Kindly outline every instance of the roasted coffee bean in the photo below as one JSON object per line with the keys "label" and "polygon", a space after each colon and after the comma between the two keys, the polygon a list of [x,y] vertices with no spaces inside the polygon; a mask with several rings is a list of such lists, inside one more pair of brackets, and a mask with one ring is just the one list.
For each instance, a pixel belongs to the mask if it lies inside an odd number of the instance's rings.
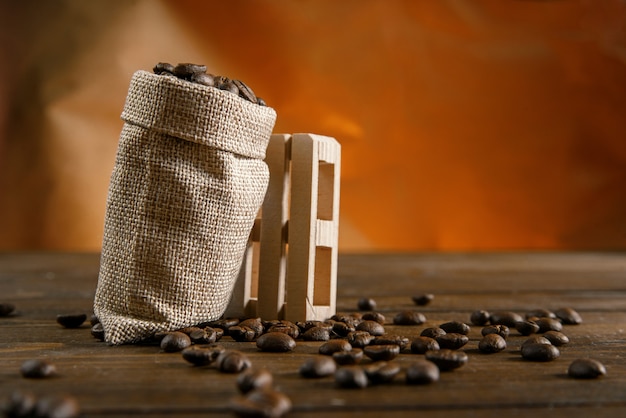
{"label": "roasted coffee bean", "polygon": [[267,331],[268,332],[281,332],[286,334],[290,336],[291,338],[296,339],[298,338],[300,333],[299,329],[295,324],[291,324],[291,325],[284,323],[286,324],[280,323],[282,324],[277,324],[270,327]]}
{"label": "roasted coffee bean", "polygon": [[568,369],[568,376],[573,378],[584,379],[591,379],[606,375],[606,369],[604,365],[600,362],[596,360],[588,358],[575,359],[569,366]]}
{"label": "roasted coffee bean", "polygon": [[284,416],[292,409],[292,403],[288,396],[273,389],[266,388],[264,389],[258,389],[251,391],[246,394],[235,397],[230,401],[231,410],[236,416],[249,418],[253,417],[260,418],[279,418]]}
{"label": "roasted coffee bean", "polygon": [[302,322],[300,321],[296,323],[300,330],[301,334],[303,334],[310,329],[316,327],[332,329],[332,324],[329,324],[322,321],[316,320],[308,320],[310,321],[306,321]]}
{"label": "roasted coffee bean", "polygon": [[551,318],[547,318],[543,317],[544,318],[539,318],[533,321],[540,327],[537,333],[544,333],[548,331],[562,331],[563,326],[559,320]]}
{"label": "roasted coffee bean", "polygon": [[221,84],[218,89],[222,90],[227,91],[236,95],[239,95],[239,90],[237,86],[231,81],[229,81],[229,82]]}
{"label": "roasted coffee bean", "polygon": [[364,331],[368,333],[373,336],[381,336],[385,334],[385,330],[384,326],[379,323],[375,321],[369,320],[365,320],[356,326],[356,331]]}
{"label": "roasted coffee bean", "polygon": [[521,344],[520,349],[523,349],[524,346],[531,344],[543,344],[550,345],[551,343],[548,339],[542,336],[536,335],[530,337]]}
{"label": "roasted coffee bean", "polygon": [[438,350],[440,349],[440,346],[436,340],[430,337],[423,336],[419,336],[414,339],[411,344],[411,352],[414,354],[423,354],[427,352],[427,351]]}
{"label": "roasted coffee bean", "polygon": [[379,361],[381,362],[376,362],[364,367],[364,370],[369,382],[374,385],[384,384],[391,383],[394,379],[399,373],[401,369],[399,365],[393,362]]}
{"label": "roasted coffee bean", "polygon": [[554,312],[556,317],[565,325],[577,325],[583,322],[582,318],[578,312],[572,308],[568,307],[558,309]]}
{"label": "roasted coffee bean", "polygon": [[168,352],[179,352],[191,345],[191,340],[188,335],[178,331],[174,331],[167,334],[163,337],[160,343],[160,347],[163,351]]}
{"label": "roasted coffee bean", "polygon": [[338,322],[340,321],[333,323],[332,331],[334,334],[340,337],[346,337],[350,332],[354,332],[356,330],[354,326],[350,324],[343,322]]}
{"label": "roasted coffee bean", "polygon": [[550,343],[558,347],[569,343],[569,339],[566,335],[561,332],[557,331],[547,331],[547,332],[543,334],[543,337],[550,341]]}
{"label": "roasted coffee bean", "polygon": [[420,325],[427,321],[426,320],[425,316],[420,312],[410,310],[406,310],[401,312],[394,316],[393,321],[394,325]]}
{"label": "roasted coffee bean", "polygon": [[337,366],[336,362],[331,357],[323,356],[312,356],[314,357],[307,358],[304,363],[300,366],[299,371],[300,375],[307,378],[318,378],[328,376],[334,374],[336,370]]}
{"label": "roasted coffee bean", "polygon": [[97,323],[91,327],[91,335],[95,338],[101,341],[105,341],[105,334],[103,326],[101,323]]}
{"label": "roasted coffee bean", "polygon": [[215,329],[215,328],[223,330],[226,333],[230,327],[238,325],[240,322],[240,320],[236,318],[225,318],[221,319],[204,323],[198,325],[199,327],[203,327],[208,326]]}
{"label": "roasted coffee bean", "polygon": [[241,393],[245,394],[253,390],[260,389],[271,388],[273,381],[273,375],[266,369],[253,369],[251,368],[244,371],[237,376],[236,384]]}
{"label": "roasted coffee bean", "polygon": [[194,64],[190,63],[181,63],[176,65],[173,70],[173,74],[180,78],[189,80],[192,75],[200,73],[206,73],[207,67],[203,65]]}
{"label": "roasted coffee bean", "polygon": [[459,368],[468,362],[468,355],[462,351],[446,349],[442,349],[438,350],[425,352],[425,359],[432,362],[438,367],[440,371],[448,371]]}
{"label": "roasted coffee bean", "polygon": [[433,383],[438,381],[440,377],[440,368],[434,363],[427,360],[419,360],[410,364],[405,371],[405,379],[407,384],[414,385],[420,385]]}
{"label": "roasted coffee bean", "polygon": [[203,328],[197,328],[193,330],[188,334],[193,344],[214,344],[217,340],[217,332],[213,328],[209,327]]}
{"label": "roasted coffee bean", "polygon": [[80,416],[80,409],[78,401],[73,397],[65,395],[66,396],[52,396],[39,399],[36,404],[34,410],[34,417],[57,418],[74,418]]}
{"label": "roasted coffee bean", "polygon": [[363,321],[369,320],[374,321],[382,325],[385,323],[386,319],[384,315],[380,313],[376,312],[368,312],[363,314],[362,319]]}
{"label": "roasted coffee bean", "polygon": [[56,319],[57,323],[66,328],[77,328],[81,326],[87,319],[87,315],[83,313],[78,314],[61,314],[57,315]]}
{"label": "roasted coffee bean", "polygon": [[350,344],[354,348],[362,348],[370,344],[375,337],[365,331],[355,331],[348,334],[347,339]]}
{"label": "roasted coffee bean", "polygon": [[363,297],[358,300],[357,305],[358,309],[362,311],[372,311],[376,309],[377,305],[376,301],[375,300],[371,298]]}
{"label": "roasted coffee bean", "polygon": [[363,356],[363,350],[359,348],[354,348],[349,351],[341,351],[333,353],[332,356],[335,361],[338,365],[349,365],[358,364],[362,360]]}
{"label": "roasted coffee bean", "polygon": [[400,347],[395,344],[388,344],[384,345],[370,345],[366,346],[363,350],[365,355],[374,361],[388,361],[392,360],[397,357],[400,353]]}
{"label": "roasted coffee bean", "polygon": [[552,311],[545,309],[538,308],[540,309],[536,309],[526,312],[525,315],[526,319],[545,317],[556,318],[556,316]]}
{"label": "roasted coffee bean", "polygon": [[439,325],[439,328],[443,329],[447,333],[455,333],[459,334],[468,335],[471,329],[469,325],[459,321],[451,321]]}
{"label": "roasted coffee bean", "polygon": [[417,305],[420,306],[424,306],[430,303],[434,299],[434,295],[429,293],[424,293],[426,294],[422,294],[415,296],[412,297],[412,301]]}
{"label": "roasted coffee bean", "polygon": [[216,360],[219,356],[219,355],[225,351],[225,348],[219,345],[213,344],[212,346],[206,347],[191,346],[182,350],[182,355],[183,359],[192,364],[197,366],[201,366],[210,364]]}
{"label": "roasted coffee bean", "polygon": [[343,351],[349,351],[352,349],[352,345],[346,340],[337,339],[335,340],[331,340],[323,344],[319,348],[319,354],[326,355],[331,355],[336,352]]}
{"label": "roasted coffee bean", "polygon": [[154,66],[153,71],[156,74],[160,74],[163,72],[165,72],[173,74],[174,72],[174,65],[167,63],[159,62]]}
{"label": "roasted coffee bean", "polygon": [[227,84],[231,83],[231,80],[227,77],[219,75],[215,75],[217,76],[214,76],[214,86],[220,89],[224,89],[224,88]]}
{"label": "roasted coffee bean", "polygon": [[239,323],[238,326],[247,327],[251,329],[255,332],[257,338],[263,334],[264,330],[263,322],[262,322],[261,318],[250,318],[245,320],[244,320]]}
{"label": "roasted coffee bean", "polygon": [[362,320],[362,314],[358,313],[353,313],[349,315],[333,315],[330,319],[336,322],[342,322],[347,324],[353,327],[356,327]]}
{"label": "roasted coffee bean", "polygon": [[554,360],[560,356],[558,348],[551,344],[530,343],[528,344],[524,344],[521,348],[521,353],[523,358],[527,360],[538,362],[546,362]]}
{"label": "roasted coffee bean", "polygon": [[441,349],[447,349],[456,350],[466,345],[469,340],[468,336],[462,334],[456,333],[446,333],[446,334],[435,338]]}
{"label": "roasted coffee bean", "polygon": [[470,322],[475,325],[479,326],[483,326],[490,322],[490,314],[488,311],[484,310],[476,310],[471,313],[470,318]]}
{"label": "roasted coffee bean", "polygon": [[428,327],[423,330],[420,334],[422,336],[432,338],[434,339],[440,336],[446,335],[446,331],[438,327]]}
{"label": "roasted coffee bean", "polygon": [[99,323],[100,323],[100,321],[98,317],[94,314],[93,313],[90,317],[90,322],[91,326],[93,326]]}
{"label": "roasted coffee bean", "polygon": [[370,343],[370,345],[398,345],[401,350],[406,347],[410,344],[409,338],[403,336],[397,335],[385,335],[383,336],[375,337]]}
{"label": "roasted coffee bean", "polygon": [[15,310],[15,306],[11,303],[5,303],[7,302],[3,303],[0,303],[0,317],[7,316],[11,315]]}
{"label": "roasted coffee bean", "polygon": [[262,351],[269,352],[284,352],[293,351],[296,346],[296,341],[291,337],[287,334],[283,332],[269,332],[262,335],[257,339],[256,344],[258,348]]}
{"label": "roasted coffee bean", "polygon": [[514,312],[510,311],[498,311],[490,313],[490,323],[493,325],[504,325],[510,328],[515,328],[516,323],[525,320],[522,316]]}
{"label": "roasted coffee bean", "polygon": [[190,76],[190,81],[199,84],[210,87],[214,87],[215,86],[214,77],[211,75],[204,73],[195,73]]}
{"label": "roasted coffee bean", "polygon": [[359,366],[344,366],[337,369],[335,373],[335,380],[338,385],[343,388],[365,388],[368,383],[368,379],[364,369]]}
{"label": "roasted coffee bean", "polygon": [[257,104],[261,106],[267,106],[267,105],[264,99],[261,98],[257,96]]}
{"label": "roasted coffee bean", "polygon": [[521,321],[516,324],[516,329],[521,335],[526,336],[533,334],[538,332],[540,328],[539,325],[532,321],[528,320],[524,321]]}
{"label": "roasted coffee bean", "polygon": [[500,335],[495,333],[484,335],[484,337],[479,341],[478,347],[481,352],[486,353],[496,353],[504,350],[507,346],[506,340]]}
{"label": "roasted coffee bean", "polygon": [[489,325],[482,328],[481,333],[483,336],[494,333],[499,335],[503,337],[504,339],[508,338],[508,337],[510,333],[509,327],[505,325]]}
{"label": "roasted coffee bean", "polygon": [[258,334],[252,329],[246,326],[237,325],[229,328],[228,331],[229,336],[238,342],[250,342],[255,340]]}
{"label": "roasted coffee bean", "polygon": [[54,376],[57,374],[57,370],[55,366],[49,362],[45,360],[41,359],[32,359],[24,361],[21,365],[20,370],[23,377],[28,378],[46,378]]}
{"label": "roasted coffee bean", "polygon": [[6,417],[12,418],[31,417],[33,416],[35,407],[37,400],[35,396],[32,392],[28,391],[15,390],[10,396],[5,409]]}
{"label": "roasted coffee bean", "polygon": [[307,341],[328,341],[330,338],[330,328],[326,327],[315,326],[307,330],[302,334],[302,338]]}
{"label": "roasted coffee bean", "polygon": [[256,96],[252,90],[245,83],[240,80],[232,80],[233,84],[238,88],[239,94],[241,97],[253,103],[257,102]]}
{"label": "roasted coffee bean", "polygon": [[251,363],[248,357],[243,353],[237,350],[224,350],[218,357],[216,361],[217,363],[218,370],[224,373],[239,373],[251,367]]}

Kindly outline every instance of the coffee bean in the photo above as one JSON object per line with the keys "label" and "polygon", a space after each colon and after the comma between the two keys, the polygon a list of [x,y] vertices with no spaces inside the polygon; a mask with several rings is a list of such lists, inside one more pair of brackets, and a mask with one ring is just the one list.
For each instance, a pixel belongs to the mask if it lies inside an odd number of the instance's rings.
{"label": "coffee bean", "polygon": [[434,300],[434,295],[429,293],[425,293],[427,294],[422,294],[415,296],[412,297],[412,301],[417,305],[420,306],[424,306],[428,304]]}
{"label": "coffee bean", "polygon": [[505,325],[489,325],[482,328],[481,333],[483,336],[494,333],[499,335],[503,337],[504,339],[508,338],[508,337],[510,333],[509,327]]}
{"label": "coffee bean", "polygon": [[[330,320],[334,320],[336,322],[342,322],[350,326],[355,328],[362,320],[362,315],[359,313],[354,313],[350,315],[333,315]],[[334,327],[334,322],[333,325]]]}
{"label": "coffee bean", "polygon": [[411,344],[411,352],[415,354],[423,354],[428,351],[437,350],[441,349],[438,343],[434,338],[423,336],[419,336],[414,339]]}
{"label": "coffee bean", "polygon": [[65,395],[66,396],[52,396],[39,399],[36,404],[34,410],[34,417],[57,418],[74,418],[80,416],[80,409],[78,401],[73,397]]}
{"label": "coffee bean", "polygon": [[191,341],[188,335],[178,331],[174,331],[166,334],[161,341],[160,348],[165,352],[179,352],[191,345]]}
{"label": "coffee bean", "polygon": [[432,362],[438,367],[440,371],[448,371],[459,368],[468,362],[468,357],[466,353],[462,351],[446,349],[442,349],[438,350],[425,352],[425,359]]}
{"label": "coffee bean", "polygon": [[394,379],[399,373],[401,369],[399,365],[393,362],[379,361],[381,362],[376,362],[364,367],[364,370],[369,382],[374,385],[384,384],[391,383]]}
{"label": "coffee bean", "polygon": [[213,87],[215,86],[214,77],[211,75],[204,73],[195,73],[190,76],[190,80],[191,82],[206,86]]}
{"label": "coffee bean", "polygon": [[447,349],[456,350],[462,347],[468,343],[469,339],[466,335],[461,334],[457,333],[445,333],[447,334],[437,337],[436,340],[437,342],[442,349]]}
{"label": "coffee bean", "polygon": [[193,344],[212,344],[216,342],[217,338],[217,333],[213,328],[209,327],[203,328],[197,328],[188,334]]}
{"label": "coffee bean", "polygon": [[348,341],[344,340],[337,339],[335,340],[331,340],[323,344],[319,348],[319,354],[326,355],[331,355],[336,352],[343,351],[349,351],[352,349],[352,345]]}
{"label": "coffee bean", "polygon": [[261,98],[257,96],[257,104],[261,106],[267,106],[266,101]]}
{"label": "coffee bean", "polygon": [[0,317],[6,317],[12,314],[15,310],[15,305],[10,303],[0,303]]}
{"label": "coffee bean", "polygon": [[262,335],[265,329],[262,322],[261,318],[251,318],[244,320],[239,323],[238,326],[245,327],[247,327],[251,329],[255,332],[255,337],[258,337]]}
{"label": "coffee bean", "polygon": [[205,323],[198,325],[201,327],[208,326],[214,328],[222,329],[226,333],[230,327],[238,325],[240,322],[240,320],[236,318],[225,318]]}
{"label": "coffee bean", "polygon": [[253,103],[256,103],[257,101],[256,95],[254,93],[245,83],[240,80],[232,80],[233,83],[237,88],[241,97]]}
{"label": "coffee bean", "polygon": [[591,379],[606,375],[606,369],[604,365],[600,362],[596,360],[588,358],[575,359],[569,366],[568,369],[568,376],[573,378],[584,379]]}
{"label": "coffee bean", "polygon": [[47,361],[42,359],[32,359],[25,361],[21,364],[20,371],[23,377],[28,378],[48,378],[56,375],[57,371],[55,366]]}
{"label": "coffee bean", "polygon": [[105,341],[105,334],[103,326],[101,323],[97,323],[91,327],[91,335],[95,338],[101,341]]}
{"label": "coffee bean", "polygon": [[239,95],[239,90],[237,86],[231,81],[219,85],[219,89],[222,90],[227,91],[236,95]]}
{"label": "coffee bean", "polygon": [[165,72],[173,74],[174,72],[174,68],[175,68],[172,64],[159,62],[154,66],[153,71],[156,74],[160,74],[163,72]]}
{"label": "coffee bean", "polygon": [[326,356],[315,356],[307,359],[305,361],[300,367],[299,370],[300,375],[307,378],[316,378],[328,376],[335,373],[337,365],[335,361],[331,358]]}
{"label": "coffee bean", "polygon": [[203,65],[194,64],[190,63],[181,63],[176,65],[173,70],[173,74],[180,78],[189,80],[192,75],[199,73],[206,73],[207,67]]}
{"label": "coffee bean", "polygon": [[236,325],[238,326],[233,326],[228,329],[228,333],[231,338],[238,342],[250,342],[255,340],[258,334],[252,329],[246,326]]}
{"label": "coffee bean", "polygon": [[100,322],[99,318],[94,314],[93,313],[90,317],[90,322],[91,326],[93,326]]}
{"label": "coffee bean", "polygon": [[478,347],[481,352],[486,353],[496,353],[504,350],[507,346],[506,340],[498,334],[492,333],[484,336],[479,342]]}
{"label": "coffee bean", "polygon": [[282,332],[286,333],[293,338],[296,339],[300,336],[300,328],[294,323],[290,321],[284,320],[280,320],[278,321],[274,321],[270,323],[263,322],[263,327],[264,325],[265,332]]}
{"label": "coffee bean", "polygon": [[525,320],[522,316],[514,312],[510,311],[498,311],[490,313],[490,323],[493,325],[504,325],[510,328],[515,328],[516,323]]}
{"label": "coffee bean", "polygon": [[343,388],[365,388],[368,383],[368,379],[366,374],[363,368],[359,366],[344,366],[337,369],[335,373],[335,380],[338,385]]}
{"label": "coffee bean", "polygon": [[34,411],[37,400],[34,394],[29,391],[16,390],[11,393],[5,409],[6,417],[13,417],[17,418],[24,417],[31,417],[34,415]]}
{"label": "coffee bean", "polygon": [[230,406],[232,411],[236,416],[240,417],[275,418],[279,418],[284,416],[292,409],[292,403],[288,396],[282,393],[272,389],[264,388],[266,389],[257,389],[231,399]]}
{"label": "coffee bean", "polygon": [[577,325],[583,322],[582,318],[578,312],[572,308],[568,307],[563,308],[555,310],[555,315],[563,324],[568,325]]}
{"label": "coffee bean", "polygon": [[393,321],[394,325],[420,325],[427,321],[426,320],[425,316],[420,312],[410,310],[406,310],[401,312],[394,316]]}
{"label": "coffee bean", "polygon": [[562,324],[559,320],[551,318],[542,317],[533,321],[540,327],[537,333],[544,333],[551,330],[556,331],[562,331]]}
{"label": "coffee bean", "polygon": [[556,347],[551,344],[530,343],[528,344],[524,344],[521,349],[521,353],[523,358],[530,361],[541,362],[546,362],[554,360],[560,356],[560,353],[557,347]]}
{"label": "coffee bean", "polygon": [[363,350],[359,348],[354,348],[349,351],[341,351],[333,353],[332,356],[335,361],[338,365],[349,365],[358,364],[362,360],[363,356]]}
{"label": "coffee bean", "polygon": [[526,312],[525,315],[526,319],[545,317],[556,318],[556,316],[552,311],[545,309],[543,309],[539,308],[541,309],[536,309]]}
{"label": "coffee bean", "polygon": [[307,341],[328,341],[330,338],[330,329],[327,327],[322,327],[316,326],[309,329],[302,334],[302,338]]}
{"label": "coffee bean", "polygon": [[83,313],[78,314],[61,314],[57,315],[56,319],[57,323],[66,328],[77,328],[81,326],[87,319],[87,315]]}
{"label": "coffee bean", "polygon": [[540,328],[539,325],[532,321],[528,320],[526,321],[521,321],[516,324],[516,329],[521,335],[526,336],[533,334],[538,332]]}
{"label": "coffee bean", "polygon": [[376,309],[377,305],[376,301],[374,299],[370,298],[363,297],[358,300],[357,305],[358,309],[362,311],[372,311]]}
{"label": "coffee bean", "polygon": [[344,322],[335,322],[332,328],[332,332],[336,335],[340,337],[345,337],[351,332],[355,331],[355,326],[352,325]]}
{"label": "coffee bean", "polygon": [[246,355],[241,352],[237,350],[224,350],[218,357],[216,361],[219,372],[235,374],[233,373],[239,373],[251,367],[251,363],[249,359]]}
{"label": "coffee bean", "polygon": [[395,344],[388,344],[384,345],[370,345],[366,346],[363,350],[365,355],[374,361],[388,361],[392,360],[397,357],[400,353],[400,347]]}
{"label": "coffee bean", "polygon": [[459,334],[468,335],[471,329],[468,325],[462,322],[458,321],[451,321],[439,325],[439,327],[447,333],[455,333]]}
{"label": "coffee bean", "polygon": [[440,376],[440,368],[434,363],[427,360],[419,360],[410,364],[405,371],[405,379],[407,384],[414,385],[430,384],[439,380]]}
{"label": "coffee bean", "polygon": [[260,389],[271,388],[273,381],[273,375],[266,369],[247,369],[237,376],[236,384],[241,393],[247,393],[253,390]]}
{"label": "coffee bean", "polygon": [[428,337],[434,339],[440,336],[446,335],[446,331],[438,327],[428,327],[423,330],[420,334],[420,336]]}
{"label": "coffee bean", "polygon": [[259,337],[256,342],[257,347],[262,351],[269,352],[284,352],[293,351],[296,346],[296,341],[291,337],[287,334],[282,332],[269,332]]}
{"label": "coffee bean", "polygon": [[369,320],[365,320],[356,326],[356,331],[364,331],[368,333],[373,336],[381,336],[385,334],[385,330],[384,326],[379,323],[375,321]]}
{"label": "coffee bean", "polygon": [[470,318],[470,322],[475,325],[479,326],[483,326],[490,322],[490,314],[488,311],[484,310],[476,310],[471,313]]}
{"label": "coffee bean", "polygon": [[410,342],[409,338],[403,336],[397,335],[386,335],[382,336],[376,337],[370,342],[370,345],[398,345],[401,350],[407,346],[408,346]]}
{"label": "coffee bean", "polygon": [[547,331],[547,332],[543,334],[543,337],[550,341],[550,343],[558,347],[569,343],[569,339],[566,335],[561,332],[557,331]]}
{"label": "coffee bean", "polygon": [[302,334],[309,330],[310,329],[315,327],[332,329],[332,325],[318,320],[310,320],[308,321],[300,322],[296,322],[296,324],[299,328],[301,333]]}
{"label": "coffee bean", "polygon": [[523,349],[524,346],[531,344],[543,344],[550,345],[551,343],[548,339],[542,336],[537,335],[533,336],[532,336],[526,340],[521,344],[520,349]]}
{"label": "coffee bean", "polygon": [[362,319],[363,320],[369,320],[374,321],[382,325],[385,323],[386,319],[384,315],[380,313],[376,312],[368,312],[363,314]]}
{"label": "coffee bean", "polygon": [[219,355],[225,351],[224,347],[217,345],[213,345],[209,347],[203,347],[193,346],[186,348],[182,350],[182,355],[183,359],[192,364],[198,366],[202,366],[210,364],[216,360],[219,356]]}
{"label": "coffee bean", "polygon": [[347,339],[350,344],[353,348],[362,348],[370,344],[374,338],[369,332],[363,331],[355,331],[348,334]]}

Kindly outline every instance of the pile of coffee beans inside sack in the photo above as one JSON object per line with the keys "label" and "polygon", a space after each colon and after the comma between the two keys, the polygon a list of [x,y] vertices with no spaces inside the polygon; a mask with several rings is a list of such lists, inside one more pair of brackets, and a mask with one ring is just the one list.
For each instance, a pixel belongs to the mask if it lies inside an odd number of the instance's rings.
{"label": "pile of coffee beans inside sack", "polygon": [[[231,411],[239,416],[281,417],[292,409],[292,403],[288,396],[276,388],[274,376],[264,365],[255,365],[245,353],[233,347],[236,342],[254,342],[261,352],[290,352],[297,348],[298,341],[318,342],[317,353],[307,358],[296,371],[304,380],[330,377],[337,388],[363,388],[401,381],[408,385],[435,384],[442,374],[462,367],[470,361],[470,355],[465,350],[472,327],[481,327],[477,348],[480,353],[489,355],[505,351],[510,335],[517,337],[516,347],[524,360],[532,362],[550,362],[559,358],[561,348],[570,342],[563,330],[565,326],[581,324],[582,319],[578,312],[569,307],[555,310],[538,309],[521,314],[514,312],[477,310],[472,312],[467,322],[459,321],[438,322],[427,327],[424,313],[412,309],[400,311],[389,320],[381,313],[376,311],[376,301],[370,298],[363,298],[357,302],[357,311],[346,314],[337,314],[326,320],[295,322],[276,320],[225,318],[174,331],[157,333],[144,343],[155,345],[164,353],[180,353],[184,361],[199,367],[205,366],[218,372],[235,375],[238,394],[231,401]],[[605,366],[594,358],[580,358],[570,363],[567,372],[569,377],[577,379],[595,379],[607,374]],[[23,363],[21,370],[23,378],[44,378],[57,375],[56,368],[50,362],[33,359]],[[57,323],[65,328],[79,328],[86,319],[86,314],[58,315]],[[7,402],[11,411],[24,409],[24,403],[32,398],[28,394],[17,393]],[[96,317],[91,315],[91,334],[99,340],[104,341],[103,328]],[[56,399],[57,404],[66,406],[69,414],[60,416],[73,417],[78,409],[74,399]],[[415,305],[422,306],[432,302],[434,295],[419,295],[412,298]],[[386,332],[386,325],[405,330],[410,337]],[[395,360],[402,355],[402,361]]]}
{"label": "pile of coffee beans inside sack", "polygon": [[181,63],[175,66],[169,63],[161,63],[154,65],[153,71],[155,74],[167,76],[174,76],[180,79],[206,86],[213,87],[235,94],[246,100],[261,106],[266,106],[265,101],[261,98],[256,96],[254,92],[241,80],[232,80],[225,76],[208,74],[206,65],[187,63]]}

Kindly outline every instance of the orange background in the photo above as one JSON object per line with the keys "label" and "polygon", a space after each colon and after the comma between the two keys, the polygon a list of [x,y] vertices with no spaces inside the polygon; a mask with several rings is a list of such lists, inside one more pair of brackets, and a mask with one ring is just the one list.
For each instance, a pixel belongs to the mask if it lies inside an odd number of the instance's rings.
{"label": "orange background", "polygon": [[0,249],[100,250],[106,196],[121,126],[120,115],[132,73],[161,61],[206,63],[210,72],[244,80],[279,113],[275,132],[311,132],[335,137],[343,146],[340,239],[340,251],[566,249],[626,249],[626,3],[621,0],[466,0],[269,0],[207,1],[178,0],[96,1],[0,1]]}

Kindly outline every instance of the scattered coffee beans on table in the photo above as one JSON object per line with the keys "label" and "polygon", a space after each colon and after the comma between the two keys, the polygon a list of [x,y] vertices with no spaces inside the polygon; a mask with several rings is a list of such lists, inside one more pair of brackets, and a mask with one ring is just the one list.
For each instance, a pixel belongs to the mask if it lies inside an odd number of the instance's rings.
{"label": "scattered coffee beans on table", "polygon": [[438,367],[440,371],[448,371],[456,369],[464,365],[468,362],[468,356],[465,352],[461,351],[446,349],[442,349],[438,350],[425,352],[425,359],[432,362]]}
{"label": "scattered coffee beans on table", "polygon": [[484,336],[480,341],[478,345],[479,350],[484,353],[496,353],[504,350],[507,346],[506,340],[500,335],[495,333],[491,333]]}
{"label": "scattered coffee beans on table", "polygon": [[83,313],[79,314],[59,314],[56,319],[57,323],[66,328],[77,328],[81,326],[87,319],[87,315]]}
{"label": "scattered coffee beans on table", "polygon": [[565,325],[577,325],[583,322],[582,318],[578,312],[572,308],[567,307],[558,309],[554,312],[555,316]]}
{"label": "scattered coffee beans on table", "polygon": [[289,412],[292,407],[292,403],[288,396],[273,389],[264,388],[266,389],[256,389],[249,392],[244,395],[238,396],[231,400],[231,409],[234,414],[240,417],[280,418]]}
{"label": "scattered coffee beans on table", "polygon": [[33,359],[24,361],[21,365],[20,370],[23,377],[28,378],[47,378],[55,376],[57,372],[56,366],[43,359]]}
{"label": "scattered coffee beans on table", "polygon": [[417,311],[409,310],[402,311],[393,317],[393,322],[396,325],[420,325],[426,322],[426,318],[423,313]]}
{"label": "scattered coffee beans on table", "polygon": [[588,358],[583,358],[574,360],[568,367],[568,376],[573,378],[584,379],[593,379],[601,376],[606,375],[606,369],[604,365],[600,362],[596,360]]}
{"label": "scattered coffee beans on table", "polygon": [[282,332],[269,332],[262,335],[257,339],[256,344],[259,349],[263,351],[270,352],[285,352],[292,351],[296,346],[296,341],[291,337],[287,334]]}
{"label": "scattered coffee beans on table", "polygon": [[261,368],[263,369],[248,369],[240,373],[237,377],[237,386],[241,393],[247,393],[253,390],[262,389],[268,389],[272,387],[273,383],[273,375],[267,369]]}
{"label": "scattered coffee beans on table", "polygon": [[239,373],[251,367],[251,363],[248,357],[243,353],[237,350],[226,350],[220,354],[216,360],[217,364],[218,370],[224,373],[230,373],[232,374]]}
{"label": "scattered coffee beans on table", "polygon": [[545,362],[552,361],[556,359],[560,356],[560,352],[557,347],[551,344],[533,343],[523,344],[521,348],[521,353],[523,358],[527,360],[538,362]]}
{"label": "scattered coffee beans on table", "polygon": [[365,388],[368,384],[368,378],[363,367],[352,365],[354,366],[344,366],[337,369],[335,373],[335,380],[338,386],[345,388]]}
{"label": "scattered coffee beans on table", "polygon": [[0,317],[4,317],[8,316],[14,312],[15,310],[15,305],[14,305],[10,303],[0,303]]}
{"label": "scattered coffee beans on table", "polygon": [[331,375],[335,373],[337,366],[336,362],[331,357],[325,356],[314,356],[306,359],[304,363],[300,366],[299,371],[300,375],[306,378],[319,378]]}
{"label": "scattered coffee beans on table", "polygon": [[418,385],[429,384],[438,381],[440,377],[440,371],[438,366],[433,362],[426,360],[419,360],[410,364],[406,369],[405,376],[406,383],[412,385]]}
{"label": "scattered coffee beans on table", "polygon": [[412,300],[416,305],[420,306],[424,306],[428,304],[434,300],[434,295],[429,293],[425,293],[427,294],[423,294],[417,295],[412,297]]}
{"label": "scattered coffee beans on table", "polygon": [[191,345],[191,340],[188,335],[182,332],[176,331],[167,333],[161,340],[160,344],[160,348],[165,352],[171,353],[172,352],[179,352]]}
{"label": "scattered coffee beans on table", "polygon": [[376,308],[377,304],[375,300],[371,298],[369,298],[363,297],[365,298],[360,298],[357,303],[357,306],[359,310],[364,311],[374,311]]}
{"label": "scattered coffee beans on table", "polygon": [[393,362],[382,361],[378,361],[368,365],[363,368],[370,384],[377,385],[391,383],[401,370],[401,367],[397,364]]}

